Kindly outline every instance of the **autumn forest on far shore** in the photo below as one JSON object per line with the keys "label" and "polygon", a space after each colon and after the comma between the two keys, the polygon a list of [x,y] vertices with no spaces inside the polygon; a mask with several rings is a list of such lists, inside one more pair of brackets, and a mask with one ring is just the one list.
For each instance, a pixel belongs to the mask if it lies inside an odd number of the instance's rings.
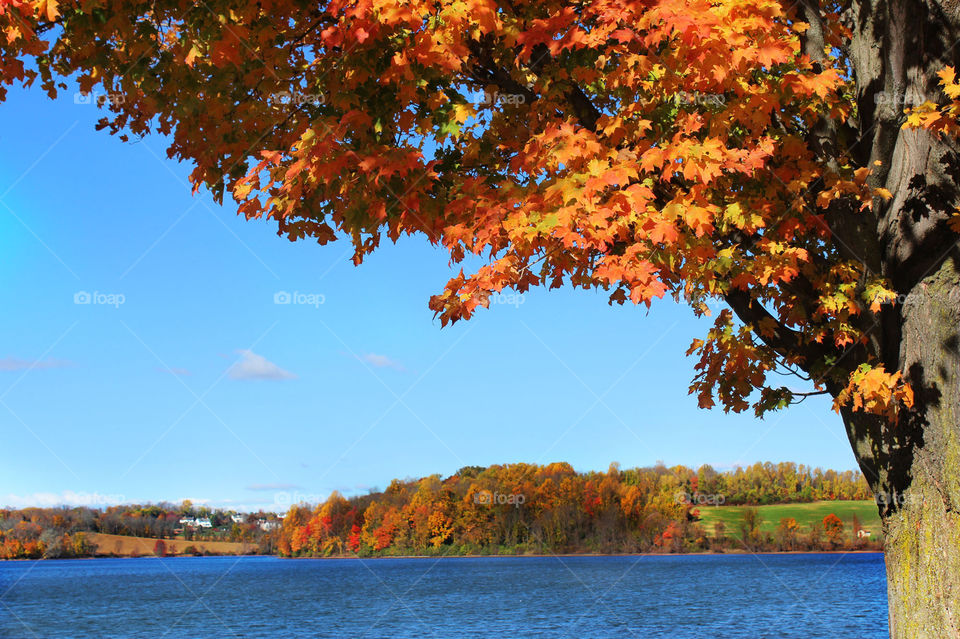
{"label": "autumn forest on far shore", "polygon": [[297,503],[283,514],[270,511],[242,513],[190,503],[124,504],[99,509],[87,507],[0,509],[0,560],[105,556],[261,554],[289,557],[345,557],[620,553],[777,552],[882,550],[876,504],[864,478],[858,471],[834,471],[788,463],[765,463],[719,472],[707,464],[695,470],[684,466],[622,469],[614,462],[606,472],[576,472],[568,463],[468,466],[445,478],[437,474],[417,479],[394,479],[385,490],[347,498],[335,491],[322,504]]}

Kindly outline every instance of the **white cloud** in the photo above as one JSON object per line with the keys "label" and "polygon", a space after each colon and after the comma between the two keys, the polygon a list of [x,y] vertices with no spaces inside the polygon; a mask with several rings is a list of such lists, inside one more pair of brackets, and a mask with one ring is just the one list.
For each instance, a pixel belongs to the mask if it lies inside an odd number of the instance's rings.
{"label": "white cloud", "polygon": [[406,370],[402,364],[385,355],[381,355],[372,353],[367,353],[358,358],[377,368],[390,368],[399,371],[404,371]]}
{"label": "white cloud", "polygon": [[0,371],[10,371],[33,370],[60,368],[70,367],[75,364],[69,361],[56,359],[38,360],[31,361],[12,357],[9,357],[0,359]]}
{"label": "white cloud", "polygon": [[250,350],[238,350],[242,358],[228,369],[229,378],[239,380],[277,380],[296,379],[296,375],[279,367],[262,356],[256,354]]}
{"label": "white cloud", "polygon": [[10,493],[0,496],[0,504],[14,508],[37,507],[52,507],[64,505],[75,506],[100,506],[121,504],[127,501],[123,495],[108,495],[97,493],[74,492],[68,489],[59,493],[40,492],[24,495],[18,495]]}

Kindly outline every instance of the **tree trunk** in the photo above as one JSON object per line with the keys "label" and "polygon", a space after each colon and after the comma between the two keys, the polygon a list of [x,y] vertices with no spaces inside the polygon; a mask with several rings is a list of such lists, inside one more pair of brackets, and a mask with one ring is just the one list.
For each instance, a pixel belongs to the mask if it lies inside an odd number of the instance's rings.
{"label": "tree trunk", "polygon": [[916,481],[904,495],[907,499],[906,504],[884,519],[884,526],[890,633],[894,639],[955,638],[960,636],[960,517],[944,501],[934,478],[926,477]]}
{"label": "tree trunk", "polygon": [[904,300],[900,354],[901,368],[916,392],[916,411],[895,428],[904,428],[912,439],[911,454],[902,459],[909,464],[900,486],[893,486],[896,499],[883,511],[891,634],[895,638],[960,637],[960,469],[960,294],[960,260],[952,256],[941,264],[938,271],[922,280]]}
{"label": "tree trunk", "polygon": [[849,439],[862,469],[877,496],[885,541],[890,633],[895,639],[960,638],[960,330],[960,255],[956,234],[946,228],[945,221],[960,204],[960,148],[954,139],[940,139],[924,131],[903,129],[903,108],[928,101],[943,103],[936,73],[946,66],[960,67],[960,2],[941,0],[854,0],[847,16],[853,35],[850,54],[856,77],[858,110],[858,141],[852,149],[860,166],[877,166],[870,180],[894,194],[892,201],[873,206],[879,255],[872,246],[854,243],[862,231],[857,227],[840,239],[858,251],[867,267],[879,270],[905,297],[876,315],[876,324],[868,329],[870,357],[859,361],[880,361],[888,371],[900,370],[915,392],[915,405],[892,425],[880,418],[842,411]]}
{"label": "tree trunk", "polygon": [[960,252],[956,247],[933,274],[926,277],[907,295],[899,311],[901,333],[898,366],[915,391],[915,407],[901,416],[896,425],[888,425],[881,419],[843,410],[844,421],[858,461],[875,492],[883,524],[887,573],[890,634],[894,639],[960,638],[960,267]]}

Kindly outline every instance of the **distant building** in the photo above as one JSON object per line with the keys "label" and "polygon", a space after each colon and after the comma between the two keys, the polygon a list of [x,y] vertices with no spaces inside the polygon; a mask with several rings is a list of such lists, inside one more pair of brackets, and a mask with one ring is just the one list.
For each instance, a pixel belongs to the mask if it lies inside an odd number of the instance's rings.
{"label": "distant building", "polygon": [[280,527],[280,521],[269,521],[265,519],[258,519],[258,525],[260,529],[266,531],[273,530]]}
{"label": "distant building", "polygon": [[246,518],[244,515],[240,514],[233,514],[235,515],[231,515],[231,518],[234,523],[240,524],[244,523]]}
{"label": "distant building", "polygon": [[868,530],[863,529],[859,529],[857,532],[857,536],[859,539],[868,538],[871,536],[871,532]]}
{"label": "distant building", "polygon": [[178,521],[186,527],[197,528],[212,528],[213,526],[209,518],[183,518]]}

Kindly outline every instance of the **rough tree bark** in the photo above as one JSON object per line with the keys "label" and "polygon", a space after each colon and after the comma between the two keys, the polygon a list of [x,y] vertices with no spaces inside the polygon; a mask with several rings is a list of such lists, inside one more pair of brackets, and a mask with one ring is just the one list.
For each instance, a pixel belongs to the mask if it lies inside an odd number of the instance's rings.
{"label": "rough tree bark", "polygon": [[960,260],[953,256],[911,291],[904,302],[900,365],[916,392],[917,400],[914,410],[900,426],[910,445],[896,461],[894,481],[890,487],[890,507],[882,511],[885,537],[891,636],[896,637],[960,637],[960,467],[960,272]]}
{"label": "rough tree bark", "polygon": [[[879,199],[866,214],[839,205],[827,212],[836,252],[845,258],[859,260],[869,272],[883,274],[900,294],[897,303],[862,317],[868,343],[830,354],[830,366],[819,365],[827,358],[783,328],[763,340],[780,354],[799,354],[807,363],[806,370],[835,396],[843,389],[845,376],[863,362],[880,362],[888,372],[899,371],[914,390],[915,406],[901,412],[895,425],[883,418],[843,409],[841,413],[857,461],[876,495],[885,538],[890,634],[894,639],[960,638],[960,243],[945,222],[960,205],[960,147],[955,140],[939,139],[925,131],[903,128],[905,108],[926,102],[943,103],[936,73],[947,65],[960,69],[960,0],[851,0],[843,17],[853,36],[847,53],[856,83],[857,117],[851,122],[824,121],[812,130],[809,143],[828,167],[846,163],[873,168],[872,186],[887,188],[893,196],[887,203]],[[810,26],[804,41],[805,52],[816,62],[822,61],[825,42],[821,0],[802,0],[801,7]],[[774,319],[744,292],[734,291],[725,299],[745,323]]]}
{"label": "rough tree bark", "polygon": [[904,299],[900,311],[902,333],[897,362],[915,391],[915,406],[895,424],[859,413],[842,412],[852,446],[863,471],[874,489],[883,525],[887,571],[890,635],[897,639],[960,637],[960,450],[960,257],[955,250],[932,275],[922,279]]}
{"label": "rough tree bark", "polygon": [[[873,182],[892,191],[892,201],[875,205],[873,216],[878,255],[861,255],[863,262],[887,276],[901,295],[897,305],[884,309],[873,321],[869,351],[890,370],[900,370],[915,391],[915,406],[894,424],[846,411],[843,415],[852,447],[877,496],[885,539],[890,629],[893,638],[960,637],[960,251],[955,236],[943,226],[948,214],[957,208],[960,159],[955,141],[938,140],[926,132],[902,129],[903,107],[938,99],[936,71],[960,61],[960,2],[925,0],[866,0],[853,3],[848,17],[854,36],[849,53],[856,76],[859,113],[858,140],[851,149],[860,167],[881,163]],[[865,247],[850,236],[848,246]]]}

